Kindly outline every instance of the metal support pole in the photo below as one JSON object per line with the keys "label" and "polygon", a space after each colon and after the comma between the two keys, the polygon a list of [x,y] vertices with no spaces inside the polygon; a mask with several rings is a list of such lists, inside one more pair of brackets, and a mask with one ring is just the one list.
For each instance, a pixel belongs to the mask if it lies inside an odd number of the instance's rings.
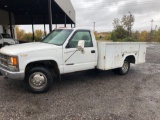
{"label": "metal support pole", "polygon": [[71,29],[73,27],[71,23]]}
{"label": "metal support pole", "polygon": [[34,30],[34,25],[32,23],[32,41],[36,40],[35,39]]}
{"label": "metal support pole", "polygon": [[13,35],[12,26],[12,21],[11,14],[12,13],[8,12],[9,16],[9,20],[10,30],[11,36],[13,39]]}
{"label": "metal support pole", "polygon": [[34,22],[33,17],[32,15],[32,41],[36,40],[35,39],[34,30],[34,24],[33,26]]}
{"label": "metal support pole", "polygon": [[153,24],[154,20],[151,20],[151,33],[153,29]]}
{"label": "metal support pole", "polygon": [[157,24],[155,27],[155,33],[157,29]]}
{"label": "metal support pole", "polygon": [[52,32],[52,0],[48,0],[48,7],[49,19],[49,31]]}
{"label": "metal support pole", "polygon": [[66,13],[65,16],[65,23],[64,27],[66,27]]}
{"label": "metal support pole", "polygon": [[46,26],[45,21],[45,17],[43,17],[44,25],[44,36],[46,36]]}
{"label": "metal support pole", "polygon": [[157,25],[155,26],[154,35],[154,39],[156,39],[156,33]]}
{"label": "metal support pole", "polygon": [[56,30],[57,28],[57,23],[56,25]]}
{"label": "metal support pole", "polygon": [[44,36],[46,36],[46,26],[44,22]]}

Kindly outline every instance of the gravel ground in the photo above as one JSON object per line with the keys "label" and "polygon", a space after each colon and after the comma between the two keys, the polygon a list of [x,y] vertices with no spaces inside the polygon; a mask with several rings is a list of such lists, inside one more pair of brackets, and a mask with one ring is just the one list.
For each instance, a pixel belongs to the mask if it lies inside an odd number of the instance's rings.
{"label": "gravel ground", "polygon": [[42,94],[31,94],[26,90],[22,81],[17,81],[6,79],[0,77],[0,120],[25,120],[23,119],[31,120],[159,120],[160,118],[160,74],[160,45],[149,45],[149,47],[147,50],[147,60],[145,64],[137,65],[132,65],[130,72],[124,76],[119,76],[114,74],[110,71],[89,71],[64,75],[62,77],[62,81],[59,83],[55,83],[52,89],[48,93]]}

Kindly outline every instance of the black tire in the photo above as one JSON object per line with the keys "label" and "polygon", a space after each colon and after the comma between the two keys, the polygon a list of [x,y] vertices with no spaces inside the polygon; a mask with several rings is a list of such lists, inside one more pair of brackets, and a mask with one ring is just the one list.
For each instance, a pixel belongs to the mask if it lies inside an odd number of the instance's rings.
{"label": "black tire", "polygon": [[112,71],[114,74],[118,74],[118,70],[119,68],[115,69],[112,69]]}
{"label": "black tire", "polygon": [[49,91],[49,90],[53,85],[53,80],[52,76],[50,72],[47,68],[41,67],[36,67],[29,69],[26,73],[26,80],[28,89],[33,93],[44,93],[48,91]]}
{"label": "black tire", "polygon": [[130,68],[130,62],[127,58],[126,60],[125,58],[123,66],[120,68],[115,69],[111,70],[116,74],[123,75],[125,75],[129,72]]}

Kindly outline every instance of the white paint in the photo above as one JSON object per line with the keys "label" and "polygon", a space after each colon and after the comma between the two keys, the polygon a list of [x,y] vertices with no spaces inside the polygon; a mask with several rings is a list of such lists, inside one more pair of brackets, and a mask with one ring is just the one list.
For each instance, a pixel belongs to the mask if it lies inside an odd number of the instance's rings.
{"label": "white paint", "polygon": [[75,11],[73,6],[70,0],[55,0],[55,1],[61,8],[70,18],[75,24]]}
{"label": "white paint", "polygon": [[134,56],[135,58],[135,64],[145,63],[146,49],[147,44],[145,43],[132,42],[128,42],[124,43],[125,42],[120,43],[108,42],[98,42],[98,64],[97,68],[100,69],[104,70],[108,70],[116,68],[122,67],[123,63],[126,58],[126,57],[130,56]]}
{"label": "white paint", "polygon": [[25,72],[24,71],[27,65],[28,64],[32,62],[44,60],[52,60],[56,61],[59,66],[60,64],[59,68],[61,73],[63,72],[63,69],[61,69],[62,64],[63,66],[62,59],[62,46],[57,46],[50,44],[35,42],[33,43],[29,43],[16,45],[3,47],[4,48],[0,49],[0,53],[6,54],[9,55],[18,56],[19,62],[19,67],[21,72]]}
{"label": "white paint", "polygon": [[[145,62],[146,46],[144,43],[124,43],[102,42],[98,42],[98,46],[95,38],[94,33],[90,30],[91,34],[93,43],[93,47],[84,48],[85,52],[77,51],[76,52],[76,48],[65,48],[68,43],[70,39],[77,29],[73,29],[73,31],[62,46],[58,46],[50,44],[42,43],[30,43],[5,47],[0,50],[0,53],[12,56],[12,55],[17,56],[18,55],[20,72],[24,72],[27,65],[28,64],[32,62],[38,61],[49,60],[54,60],[57,64],[61,74],[74,72],[77,71],[81,71],[90,69],[94,69],[97,66],[98,69],[105,70],[113,69],[115,68],[122,67],[124,61],[126,57],[131,55],[135,56],[136,62],[136,64]],[[90,52],[95,50],[95,53]]]}

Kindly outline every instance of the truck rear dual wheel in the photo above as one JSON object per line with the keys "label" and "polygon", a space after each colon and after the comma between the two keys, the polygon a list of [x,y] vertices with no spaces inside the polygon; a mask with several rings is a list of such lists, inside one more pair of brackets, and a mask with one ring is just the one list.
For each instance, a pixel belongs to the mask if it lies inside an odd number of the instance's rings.
{"label": "truck rear dual wheel", "polygon": [[130,68],[130,61],[127,59],[125,59],[122,67],[120,68],[114,69],[113,71],[115,74],[124,75],[128,73]]}
{"label": "truck rear dual wheel", "polygon": [[41,67],[35,67],[33,68],[32,68],[27,71],[26,78],[27,86],[29,90],[33,93],[44,93],[48,91],[53,85],[53,80],[52,76],[50,72],[47,68]]}

